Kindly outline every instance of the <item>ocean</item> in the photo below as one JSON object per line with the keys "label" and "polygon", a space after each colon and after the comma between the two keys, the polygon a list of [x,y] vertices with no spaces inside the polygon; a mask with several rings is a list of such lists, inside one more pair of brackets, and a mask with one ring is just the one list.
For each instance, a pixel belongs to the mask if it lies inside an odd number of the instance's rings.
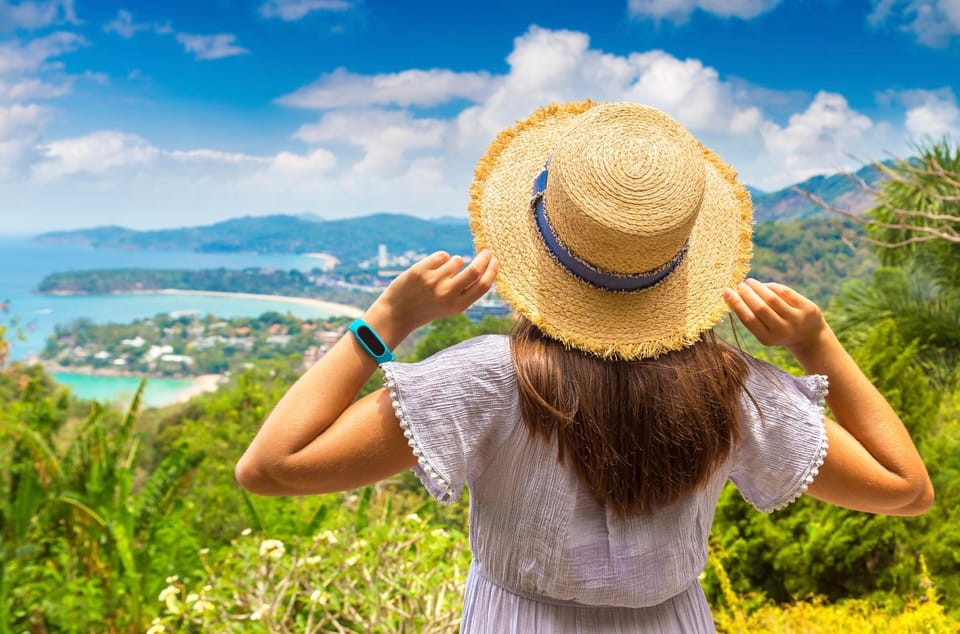
{"label": "ocean", "polygon": [[[113,322],[123,323],[165,312],[196,311],[202,314],[212,313],[222,317],[255,316],[271,310],[291,313],[299,317],[329,317],[331,313],[312,306],[274,300],[155,294],[83,296],[49,296],[37,294],[34,289],[46,275],[56,272],[116,268],[196,269],[261,267],[284,269],[311,269],[320,262],[304,255],[211,254],[184,252],[99,249],[78,245],[59,245],[39,244],[27,238],[0,238],[0,301],[7,305],[8,314],[0,314],[0,324],[8,323],[13,318],[18,319],[23,339],[8,335],[11,345],[11,358],[17,361],[38,355],[57,324],[66,324],[80,318],[89,318],[98,323]],[[81,396],[103,400],[121,400],[129,397],[137,381],[128,377],[82,377],[69,373],[57,378]],[[192,380],[154,379],[148,383],[148,402],[152,405],[162,405],[179,400],[184,390],[191,387]]]}

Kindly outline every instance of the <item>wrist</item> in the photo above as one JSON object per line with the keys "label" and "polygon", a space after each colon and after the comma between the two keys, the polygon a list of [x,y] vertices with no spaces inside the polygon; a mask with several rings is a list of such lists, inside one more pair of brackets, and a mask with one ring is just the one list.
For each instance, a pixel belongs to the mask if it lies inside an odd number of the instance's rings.
{"label": "wrist", "polygon": [[415,328],[406,324],[405,315],[400,314],[398,310],[390,304],[378,298],[360,317],[376,331],[387,346],[392,349],[398,346]]}
{"label": "wrist", "polygon": [[786,347],[807,372],[815,373],[824,372],[825,360],[833,353],[833,348],[840,345],[839,341],[829,325],[824,321],[821,326],[809,337],[798,343]]}

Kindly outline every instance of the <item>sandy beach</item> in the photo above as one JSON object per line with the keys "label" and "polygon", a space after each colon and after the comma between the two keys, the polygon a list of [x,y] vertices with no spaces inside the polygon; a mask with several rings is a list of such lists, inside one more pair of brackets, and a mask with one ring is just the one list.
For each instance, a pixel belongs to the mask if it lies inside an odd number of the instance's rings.
{"label": "sandy beach", "polygon": [[207,374],[194,377],[192,385],[178,394],[176,402],[180,403],[185,402],[198,395],[209,392],[213,392],[217,390],[220,384],[226,380],[223,375],[215,374]]}
{"label": "sandy beach", "polygon": [[[67,379],[65,384],[84,398],[119,402],[125,405],[129,400],[137,383],[142,379],[147,379],[147,390],[144,403],[146,407],[166,406],[176,403],[183,403],[201,394],[215,391],[228,380],[226,376],[218,374],[208,374],[193,376],[178,376],[172,377],[131,372],[115,368],[94,368],[90,366],[63,366],[51,361],[35,360],[43,365],[46,372],[56,377],[65,375],[69,377],[85,376],[106,381],[129,381],[119,386],[114,383],[108,383],[104,388],[101,382],[100,388],[94,387],[88,382],[84,382],[82,386],[78,386],[75,378]],[[176,381],[186,384],[178,389],[162,385],[168,381]],[[161,383],[160,392],[151,395],[151,384],[155,385]]]}
{"label": "sandy beach", "polygon": [[311,306],[339,315],[356,318],[362,315],[363,309],[354,306],[304,297],[231,292],[172,289],[160,289],[162,290],[141,291],[142,293],[178,295],[188,295],[231,298],[237,298],[270,301],[280,301]]}

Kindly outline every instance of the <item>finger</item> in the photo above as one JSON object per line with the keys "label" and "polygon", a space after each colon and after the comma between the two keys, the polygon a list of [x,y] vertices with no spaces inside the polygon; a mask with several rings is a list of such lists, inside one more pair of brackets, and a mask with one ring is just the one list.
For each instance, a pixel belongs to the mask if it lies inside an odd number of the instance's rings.
{"label": "finger", "polygon": [[469,265],[456,274],[452,280],[453,285],[462,293],[471,288],[481,277],[485,271],[493,255],[487,250],[482,250],[473,260]]}
{"label": "finger", "polygon": [[444,251],[436,251],[417,262],[412,268],[420,268],[424,270],[432,270],[438,268],[450,259],[450,255]]}
{"label": "finger", "polygon": [[729,307],[731,308],[746,328],[756,336],[760,338],[769,334],[767,329],[764,325],[755,315],[752,310],[743,299],[738,291],[734,289],[727,289],[724,293],[724,298]]}
{"label": "finger", "polygon": [[766,285],[780,297],[794,308],[800,308],[810,300],[805,297],[790,287],[779,283],[771,282]]}
{"label": "finger", "polygon": [[480,277],[474,284],[464,291],[462,296],[467,306],[473,303],[485,294],[492,286],[496,278],[499,268],[499,263],[491,253],[489,259]]}
{"label": "finger", "polygon": [[794,308],[779,295],[772,290],[765,284],[753,278],[749,278],[746,282],[763,301],[781,318]]}
{"label": "finger", "polygon": [[435,272],[438,278],[442,280],[453,277],[463,266],[464,260],[462,256],[454,255],[447,260],[435,269]]}
{"label": "finger", "polygon": [[758,320],[763,324],[767,331],[772,331],[778,327],[782,327],[784,323],[783,319],[773,311],[771,307],[764,300],[751,285],[746,282],[741,282],[738,286],[738,291],[742,299],[749,307]]}

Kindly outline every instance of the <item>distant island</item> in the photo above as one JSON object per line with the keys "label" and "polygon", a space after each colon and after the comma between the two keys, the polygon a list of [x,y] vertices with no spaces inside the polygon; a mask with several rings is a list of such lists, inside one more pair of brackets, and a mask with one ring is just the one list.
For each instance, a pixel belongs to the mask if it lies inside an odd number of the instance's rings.
{"label": "distant island", "polygon": [[298,270],[250,269],[237,270],[223,269],[196,270],[130,269],[59,272],[46,277],[38,284],[37,291],[41,293],[67,295],[94,294],[139,293],[174,290],[278,296],[315,299],[362,309],[372,303],[386,282],[370,273],[359,274],[346,281],[343,277],[326,274],[320,271],[306,272]]}
{"label": "distant island", "polygon": [[430,220],[399,214],[376,214],[358,218],[324,221],[309,217],[282,215],[237,218],[207,226],[151,231],[138,231],[116,226],[46,233],[36,236],[35,240],[44,243],[84,244],[99,248],[190,251],[210,253],[242,252],[268,254],[326,254],[333,257],[345,266],[352,267],[377,254],[381,244],[391,253],[430,252],[441,249],[459,253],[473,252],[473,244],[466,218],[456,221],[450,219]]}
{"label": "distant island", "polygon": [[[345,267],[354,267],[378,252],[382,245],[389,253],[426,252],[442,249],[457,253],[472,253],[473,245],[467,218],[425,219],[403,214],[380,213],[361,217],[336,220],[324,220],[312,214],[296,216],[288,215],[246,216],[204,226],[148,231],[140,231],[114,226],[46,233],[36,236],[36,240],[45,243],[84,244],[99,248],[212,252],[238,252],[284,254],[323,254],[338,261]],[[794,189],[814,194],[830,204],[859,214],[873,205],[868,194],[858,189],[848,175],[838,174],[831,176],[818,176],[774,192],[764,192],[750,187],[757,222],[802,220],[824,215],[824,211]],[[881,175],[874,166],[865,166],[853,176],[869,184],[877,183]]]}

